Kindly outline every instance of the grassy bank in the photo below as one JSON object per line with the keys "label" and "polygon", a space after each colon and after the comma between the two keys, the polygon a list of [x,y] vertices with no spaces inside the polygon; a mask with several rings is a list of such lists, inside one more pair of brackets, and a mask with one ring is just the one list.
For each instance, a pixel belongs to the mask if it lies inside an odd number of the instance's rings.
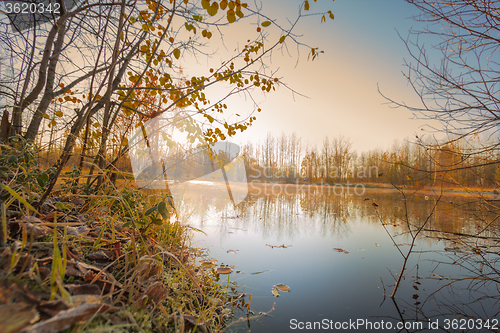
{"label": "grassy bank", "polygon": [[83,332],[125,331],[138,332],[218,332],[225,326],[231,312],[229,307],[241,305],[245,299],[229,291],[225,283],[219,283],[219,279],[227,282],[227,275],[219,275],[215,266],[199,264],[205,254],[189,246],[190,229],[179,222],[170,197],[164,193],[156,192],[143,193],[123,185],[119,190],[110,181],[99,187],[88,187],[85,182],[76,183],[80,175],[68,176],[60,183],[58,191],[42,204],[37,206],[51,171],[38,168],[35,155],[29,146],[20,143],[16,148],[2,147],[0,176],[1,228],[0,243],[0,332]]}

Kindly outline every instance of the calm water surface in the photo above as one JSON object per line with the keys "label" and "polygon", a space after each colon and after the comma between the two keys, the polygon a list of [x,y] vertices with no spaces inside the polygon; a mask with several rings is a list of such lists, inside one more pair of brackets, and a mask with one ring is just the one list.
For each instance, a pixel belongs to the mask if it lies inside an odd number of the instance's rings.
{"label": "calm water surface", "polygon": [[[244,292],[252,294],[251,308],[255,314],[275,309],[266,316],[234,324],[228,328],[227,332],[290,332],[316,324],[317,331],[347,331],[334,329],[358,320],[357,332],[398,332],[397,323],[404,320],[408,328],[416,322],[423,327],[420,331],[479,332],[478,323],[467,322],[468,318],[498,319],[498,291],[495,285],[475,284],[468,280],[445,287],[451,280],[439,277],[463,278],[471,275],[467,271],[481,264],[447,265],[465,255],[458,250],[463,247],[462,238],[448,234],[457,242],[436,239],[437,233],[424,232],[417,240],[395,300],[389,298],[404,260],[382,225],[382,220],[398,245],[412,242],[407,227],[401,220],[405,213],[403,196],[395,191],[367,190],[363,195],[345,194],[337,195],[318,188],[284,193],[255,190],[234,210],[225,199],[224,188],[209,192],[198,186],[185,191],[180,209],[190,225],[203,231],[194,235],[193,246],[209,249],[209,255],[221,263],[237,267],[230,276]],[[458,196],[447,196],[442,198],[435,215],[429,221],[425,228],[458,233],[474,233],[481,227],[475,217],[463,212],[468,199]],[[408,197],[407,205],[410,222],[419,226],[430,215],[436,198],[417,195]],[[445,330],[446,320],[461,319],[473,329],[456,327]],[[279,298],[272,295],[273,286],[281,283],[287,285],[291,292],[280,292]],[[429,320],[439,323],[440,329],[429,329]],[[245,312],[235,309],[235,318],[246,317]],[[400,249],[406,254],[409,245],[401,245]],[[346,250],[348,254],[335,251],[334,247]],[[419,326],[413,326],[408,332],[418,331]],[[282,245],[287,248],[270,247]],[[473,259],[481,260],[477,254]],[[388,321],[393,327],[388,329]]]}

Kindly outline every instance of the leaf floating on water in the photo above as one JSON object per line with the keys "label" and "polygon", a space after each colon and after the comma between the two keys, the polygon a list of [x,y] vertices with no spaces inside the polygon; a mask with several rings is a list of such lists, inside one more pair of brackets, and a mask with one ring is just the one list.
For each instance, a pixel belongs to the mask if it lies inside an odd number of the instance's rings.
{"label": "leaf floating on water", "polygon": [[250,274],[253,275],[264,273],[270,271],[268,270],[263,270],[265,271],[260,271],[252,273]]}
{"label": "leaf floating on water", "polygon": [[291,245],[284,245],[284,244],[276,246],[267,244],[265,245],[268,246],[272,248],[287,248],[293,246]]}
{"label": "leaf floating on water", "polygon": [[367,251],[364,249],[360,249],[362,248],[358,249],[358,251]]}
{"label": "leaf floating on water", "polygon": [[433,276],[434,276],[440,279],[440,280],[443,279],[450,279],[447,277],[441,276],[437,274],[433,274]]}
{"label": "leaf floating on water", "polygon": [[374,244],[378,247],[381,247],[380,244],[376,243]]}
{"label": "leaf floating on water", "polygon": [[334,248],[332,249],[338,252],[342,252],[348,254],[350,253],[348,251],[341,248]]}
{"label": "leaf floating on water", "polygon": [[274,288],[280,291],[287,292],[289,292],[289,287],[283,284],[277,284],[279,285],[275,285]]}
{"label": "leaf floating on water", "polygon": [[393,245],[397,247],[404,246],[411,246],[411,244],[407,243],[403,243],[399,244],[395,244]]}
{"label": "leaf floating on water", "polygon": [[272,290],[272,292],[273,296],[277,297],[279,296],[279,292],[277,288],[275,286]]}
{"label": "leaf floating on water", "polygon": [[235,254],[240,250],[234,249],[236,250],[231,249],[226,252],[228,253],[235,253]]}
{"label": "leaf floating on water", "polygon": [[227,267],[218,267],[217,269],[217,273],[222,274],[227,274],[231,273],[231,268]]}

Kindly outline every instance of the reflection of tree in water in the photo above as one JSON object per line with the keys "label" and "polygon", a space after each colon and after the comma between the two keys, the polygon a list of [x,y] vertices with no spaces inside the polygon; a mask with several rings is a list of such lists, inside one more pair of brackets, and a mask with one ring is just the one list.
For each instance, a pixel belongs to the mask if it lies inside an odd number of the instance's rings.
{"label": "reflection of tree in water", "polygon": [[[181,216],[188,216],[186,223],[203,226],[206,222],[217,223],[220,227],[220,234],[225,236],[235,229],[252,229],[265,237],[294,237],[300,233],[309,234],[346,236],[350,231],[350,224],[357,220],[370,224],[380,224],[372,204],[377,203],[377,209],[384,223],[396,234],[403,234],[408,232],[406,224],[402,222],[406,214],[402,198],[398,193],[388,192],[371,192],[361,196],[345,194],[338,195],[324,191],[299,191],[289,194],[284,193],[270,194],[251,194],[234,210],[228,203],[225,189],[205,191],[202,186],[194,186],[184,193],[181,208]],[[423,236],[442,237],[443,232],[448,233],[447,240],[458,241],[462,238],[454,234],[475,233],[484,225],[479,218],[490,222],[484,214],[485,210],[465,198],[450,196],[440,202],[435,215],[425,227],[429,230],[437,230],[441,232],[431,231],[424,232]],[[408,197],[408,210],[410,223],[415,226],[421,226],[431,212],[435,199],[416,195]],[[421,237],[420,243],[424,242],[427,237]],[[482,216],[478,216],[480,208],[483,210]]]}
{"label": "reflection of tree in water", "polygon": [[[428,276],[406,274],[406,283],[414,288],[412,297],[403,297],[392,301],[399,315],[390,319],[411,322],[418,321],[427,324],[430,319],[433,323],[439,320],[439,331],[456,332],[498,331],[498,322],[490,322],[493,318],[497,319],[500,312],[498,305],[500,298],[498,287],[500,279],[500,262],[498,236],[498,225],[494,224],[499,213],[492,211],[488,211],[483,207],[488,202],[474,200],[470,197],[447,196],[437,207],[435,216],[425,228],[428,239],[444,241],[444,250],[433,251],[432,270]],[[432,199],[415,196],[408,203],[410,224],[417,226],[421,225],[424,218],[429,215],[427,208]],[[396,215],[401,213],[401,209],[393,208]],[[488,321],[489,327],[479,328]],[[412,329],[407,332],[415,332],[420,330]],[[446,323],[450,324],[449,328],[443,327]],[[425,331],[429,326],[423,326]],[[423,236],[418,241],[422,242]],[[423,264],[419,259],[418,263]]]}

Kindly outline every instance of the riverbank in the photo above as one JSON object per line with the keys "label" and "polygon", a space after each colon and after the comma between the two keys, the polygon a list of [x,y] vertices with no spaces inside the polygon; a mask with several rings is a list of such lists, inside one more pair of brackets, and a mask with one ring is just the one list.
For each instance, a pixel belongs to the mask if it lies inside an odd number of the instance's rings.
{"label": "riverbank", "polygon": [[[365,192],[370,192],[374,191],[381,192],[398,192],[399,190],[391,184],[369,183],[350,183],[330,185],[322,184],[295,184],[275,183],[269,182],[265,183],[259,182],[248,182],[248,189],[249,193],[258,194],[288,194],[302,192],[331,195],[340,195],[344,194],[353,195],[364,195]],[[437,196],[442,195],[480,196],[489,197],[500,197],[500,193],[494,193],[495,189],[467,188],[455,188],[425,187],[417,189],[410,187],[399,187],[407,193],[417,195]],[[244,186],[244,184],[238,185],[231,184],[232,187]]]}
{"label": "riverbank", "polygon": [[69,329],[80,331],[92,330],[105,331],[111,326],[133,332],[216,332],[222,330],[229,317],[224,309],[231,296],[218,284],[219,275],[214,269],[206,270],[199,264],[204,254],[188,246],[191,229],[178,221],[170,199],[163,194],[151,191],[147,193],[127,189],[117,190],[109,184],[92,194],[84,193],[82,188],[63,187],[37,210],[32,204],[38,194],[28,202],[29,193],[23,192],[20,187],[1,185],[0,194],[8,198],[2,203],[0,240],[0,332],[57,332]]}

